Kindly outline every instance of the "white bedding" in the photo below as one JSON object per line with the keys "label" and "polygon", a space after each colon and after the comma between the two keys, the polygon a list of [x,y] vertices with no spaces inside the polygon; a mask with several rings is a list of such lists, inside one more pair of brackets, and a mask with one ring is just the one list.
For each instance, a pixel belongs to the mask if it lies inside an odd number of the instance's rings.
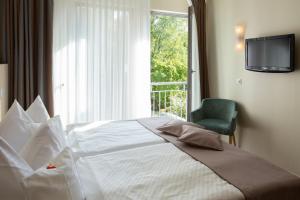
{"label": "white bedding", "polygon": [[75,153],[76,152],[79,156],[87,156],[105,153],[138,147],[162,143],[165,143],[164,139],[156,135],[144,127],[136,121],[102,121],[89,124],[75,126],[67,131],[69,145]]}
{"label": "white bedding", "polygon": [[144,200],[148,199],[163,200],[171,199],[186,200],[240,200],[244,199],[243,195],[239,190],[222,179],[207,167],[178,149],[171,143],[160,144],[143,147],[88,157],[80,158],[77,163],[81,181],[87,200],[97,200],[101,199],[118,200]]}

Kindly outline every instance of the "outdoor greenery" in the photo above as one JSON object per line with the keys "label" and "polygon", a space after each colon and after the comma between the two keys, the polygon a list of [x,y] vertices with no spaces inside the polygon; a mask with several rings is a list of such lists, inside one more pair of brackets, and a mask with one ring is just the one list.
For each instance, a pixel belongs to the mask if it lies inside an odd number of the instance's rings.
{"label": "outdoor greenery", "polygon": [[152,75],[151,73],[152,82],[164,82],[187,81],[187,52],[188,45],[187,18],[175,17],[171,16],[153,15],[151,19],[151,55]]}
{"label": "outdoor greenery", "polygon": [[[151,78],[152,82],[187,82],[188,35],[188,22],[187,18],[159,15],[152,15],[151,22],[151,64],[152,68],[151,73]],[[182,85],[171,85],[153,86],[151,91],[174,90],[174,91],[160,94],[157,92],[152,94],[152,109],[156,112],[170,112],[179,116],[186,117],[186,86],[181,84]]]}

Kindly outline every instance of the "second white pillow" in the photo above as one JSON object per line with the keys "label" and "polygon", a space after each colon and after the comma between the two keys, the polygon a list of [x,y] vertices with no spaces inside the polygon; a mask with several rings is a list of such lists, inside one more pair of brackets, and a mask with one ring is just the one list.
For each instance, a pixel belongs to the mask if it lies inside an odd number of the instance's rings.
{"label": "second white pillow", "polygon": [[39,168],[47,163],[54,158],[65,148],[66,144],[64,133],[61,121],[59,116],[49,119],[46,123],[42,123],[36,130],[31,137],[22,150],[20,154],[34,170]]}
{"label": "second white pillow", "polygon": [[31,117],[34,122],[39,123],[43,123],[47,121],[50,117],[46,108],[40,96],[37,96],[35,100],[26,111],[27,114]]}

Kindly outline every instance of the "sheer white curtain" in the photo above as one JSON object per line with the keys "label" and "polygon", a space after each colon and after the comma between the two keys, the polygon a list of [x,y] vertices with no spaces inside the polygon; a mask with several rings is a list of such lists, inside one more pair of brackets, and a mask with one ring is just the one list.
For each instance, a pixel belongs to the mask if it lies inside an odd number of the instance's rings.
{"label": "sheer white curtain", "polygon": [[192,79],[192,92],[191,109],[192,111],[197,109],[200,107],[201,103],[201,95],[200,90],[201,92],[200,83],[199,61],[198,44],[198,40],[197,27],[195,15],[193,11],[192,12],[192,35],[191,33],[192,39],[191,53],[192,55],[192,72],[193,70]]}
{"label": "sheer white curtain", "polygon": [[150,11],[149,0],[55,0],[54,19],[54,95],[54,100],[55,114],[60,114],[65,123],[83,122],[101,120],[108,120],[129,119],[143,117],[147,117],[151,115],[150,99]]}

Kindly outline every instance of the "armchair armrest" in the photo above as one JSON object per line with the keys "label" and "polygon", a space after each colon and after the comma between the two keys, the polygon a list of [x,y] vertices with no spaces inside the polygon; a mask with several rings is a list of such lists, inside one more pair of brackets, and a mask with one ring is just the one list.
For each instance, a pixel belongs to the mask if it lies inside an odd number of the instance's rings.
{"label": "armchair armrest", "polygon": [[204,118],[204,112],[201,106],[200,108],[196,110],[191,112],[191,122],[197,122]]}
{"label": "armchair armrest", "polygon": [[234,111],[232,118],[232,120],[236,120],[238,112],[236,111]]}

